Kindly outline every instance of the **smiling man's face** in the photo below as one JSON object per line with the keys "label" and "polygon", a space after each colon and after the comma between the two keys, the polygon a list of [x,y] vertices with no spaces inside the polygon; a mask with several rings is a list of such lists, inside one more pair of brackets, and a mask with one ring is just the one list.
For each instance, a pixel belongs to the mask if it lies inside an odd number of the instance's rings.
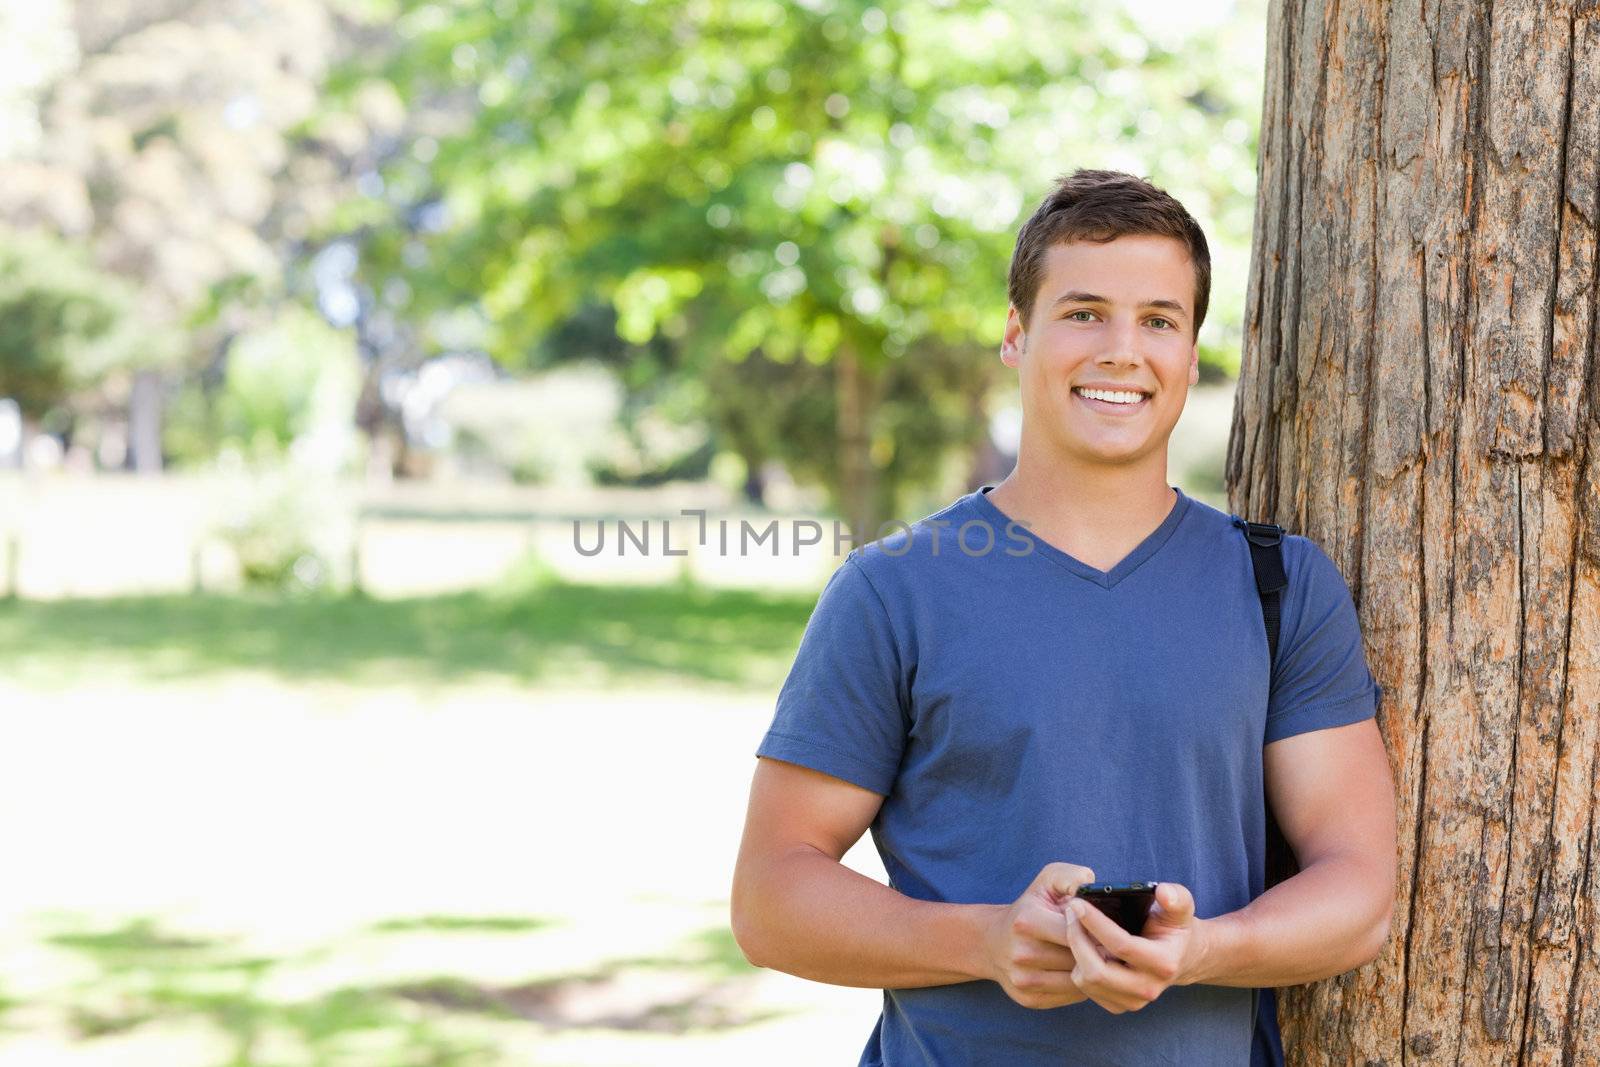
{"label": "smiling man's face", "polygon": [[1197,275],[1185,245],[1174,238],[1142,235],[1120,237],[1107,242],[1078,241],[1052,246],[1046,254],[1044,276],[1027,323],[1011,308],[1002,349],[1002,361],[1019,370],[1025,436],[1039,433],[1052,450],[1093,466],[1133,465],[1164,449],[1199,370],[1193,326]]}

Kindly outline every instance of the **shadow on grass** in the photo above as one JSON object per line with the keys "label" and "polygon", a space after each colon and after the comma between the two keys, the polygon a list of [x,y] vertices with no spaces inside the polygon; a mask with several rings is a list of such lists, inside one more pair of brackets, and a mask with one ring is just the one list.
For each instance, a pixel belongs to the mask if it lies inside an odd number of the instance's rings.
{"label": "shadow on grass", "polygon": [[670,1034],[722,1030],[759,1023],[785,1014],[781,1011],[751,1008],[743,1003],[749,979],[759,972],[746,961],[728,929],[714,926],[686,941],[683,953],[667,956],[614,959],[584,972],[515,985],[495,986],[446,977],[391,987],[394,994],[451,1011],[533,1021],[551,1030],[591,1028]]}
{"label": "shadow on grass", "polygon": [[374,924],[367,929],[376,933],[410,933],[417,932],[440,933],[458,932],[467,933],[520,933],[533,931],[555,925],[555,920],[515,916],[429,916],[388,920]]}
{"label": "shadow on grass", "polygon": [[47,602],[0,602],[0,672],[32,682],[51,683],[81,673],[85,659],[115,660],[140,679],[159,681],[241,669],[271,671],[288,677],[359,681],[457,681],[479,676],[603,686],[685,680],[734,687],[774,687],[781,682],[816,596],[707,588],[681,583],[646,586],[587,585],[550,581],[498,592],[484,591],[387,601],[355,596],[300,599],[259,595],[165,596]]}
{"label": "shadow on grass", "polygon": [[[576,974],[505,985],[446,975],[405,982],[347,986],[289,1003],[266,995],[263,984],[276,972],[307,960],[236,956],[227,942],[180,936],[144,919],[101,931],[59,933],[46,940],[91,961],[95,976],[70,990],[58,1007],[79,1042],[166,1022],[205,1022],[227,1037],[230,1067],[258,1067],[268,1047],[273,1065],[338,1063],[356,1065],[460,1067],[498,1062],[496,1040],[480,1024],[535,1024],[545,1030],[594,1029],[675,1035],[748,1026],[783,1013],[748,1006],[746,994],[754,974],[725,928],[710,928],[686,941],[681,952],[668,956],[613,960]],[[551,924],[548,920],[427,916],[383,925],[391,933],[503,932],[515,937]],[[335,944],[312,954],[319,962],[341,953]]]}

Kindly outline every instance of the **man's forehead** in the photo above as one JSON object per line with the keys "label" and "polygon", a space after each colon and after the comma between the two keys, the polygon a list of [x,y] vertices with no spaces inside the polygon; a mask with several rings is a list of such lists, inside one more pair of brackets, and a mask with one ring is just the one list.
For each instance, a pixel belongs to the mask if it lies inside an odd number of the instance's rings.
{"label": "man's forehead", "polygon": [[1051,304],[1065,297],[1087,294],[1113,299],[1137,299],[1149,303],[1178,303],[1184,311],[1193,307],[1196,270],[1186,246],[1178,239],[1159,235],[1132,235],[1101,242],[1084,240],[1056,243],[1047,250],[1041,296]]}

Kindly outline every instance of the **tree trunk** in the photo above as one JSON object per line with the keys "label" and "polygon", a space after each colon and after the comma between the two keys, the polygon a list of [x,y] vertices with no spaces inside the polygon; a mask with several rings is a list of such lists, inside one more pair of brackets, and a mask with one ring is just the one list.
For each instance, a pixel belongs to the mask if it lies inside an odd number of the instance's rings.
{"label": "tree trunk", "polygon": [[1007,476],[1015,465],[1015,456],[1003,453],[995,441],[991,429],[986,391],[974,389],[969,393],[972,423],[979,428],[969,452],[967,476],[963,491],[972,492],[987,484],[997,484]]}
{"label": "tree trunk", "polygon": [[746,503],[758,507],[765,507],[766,475],[761,463],[752,455],[746,455],[745,460],[746,472],[742,489],[742,494]]}
{"label": "tree trunk", "polygon": [[834,358],[838,476],[838,491],[844,520],[855,543],[864,544],[876,539],[883,520],[878,489],[878,471],[871,455],[871,427],[877,403],[877,377],[872,367],[864,366],[853,346],[841,346]]}
{"label": "tree trunk", "polygon": [[150,370],[141,370],[134,375],[128,409],[129,469],[142,474],[159,474],[163,467],[162,436],[163,383],[160,373]]}
{"label": "tree trunk", "polygon": [[1347,976],[1279,993],[1290,1063],[1600,1064],[1600,959],[1594,874],[1600,697],[1600,474],[1597,435],[1597,226],[1600,214],[1600,9],[1593,0],[1305,1],[1271,7],[1255,238],[1243,365],[1227,468],[1232,510],[1315,538],[1344,571],[1358,605],[1370,662],[1385,693],[1378,718],[1395,768],[1400,805],[1400,880],[1391,941],[1378,961]]}

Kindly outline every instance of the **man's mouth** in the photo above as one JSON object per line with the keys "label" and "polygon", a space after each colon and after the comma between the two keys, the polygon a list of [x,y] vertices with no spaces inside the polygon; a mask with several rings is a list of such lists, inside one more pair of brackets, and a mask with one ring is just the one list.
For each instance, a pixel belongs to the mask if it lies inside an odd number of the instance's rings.
{"label": "man's mouth", "polygon": [[1146,394],[1137,391],[1107,390],[1076,387],[1071,391],[1097,409],[1109,411],[1131,411],[1140,408],[1148,398]]}

